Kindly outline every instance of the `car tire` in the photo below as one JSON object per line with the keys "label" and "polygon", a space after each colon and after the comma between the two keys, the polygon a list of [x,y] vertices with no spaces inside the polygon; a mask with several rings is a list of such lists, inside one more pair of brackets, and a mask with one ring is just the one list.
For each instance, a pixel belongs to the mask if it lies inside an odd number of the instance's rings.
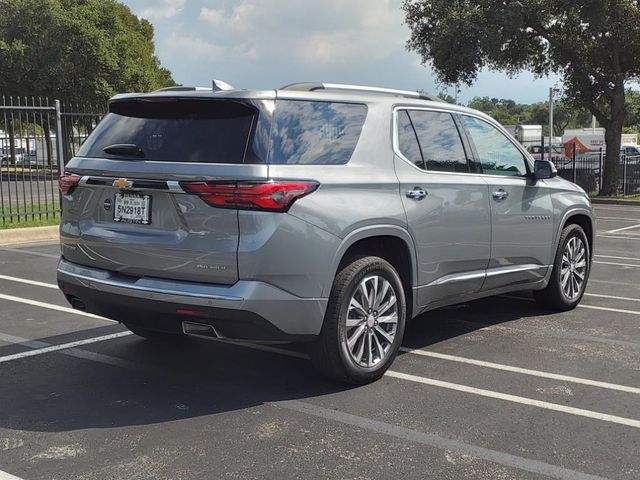
{"label": "car tire", "polygon": [[547,287],[542,290],[533,292],[537,302],[550,309],[560,311],[567,311],[575,308],[581,301],[588,281],[591,265],[591,254],[588,240],[583,228],[575,224],[569,224],[563,230],[558,245],[552,272]]}
{"label": "car tire", "polygon": [[406,305],[405,294],[402,282],[397,272],[391,264],[379,257],[368,256],[352,259],[342,266],[334,280],[320,336],[317,341],[310,345],[310,354],[313,365],[327,377],[342,382],[359,385],[369,383],[378,379],[383,375],[395,359],[403,337],[406,320]]}
{"label": "car tire", "polygon": [[171,340],[173,341],[182,339],[186,337],[185,335],[179,332],[172,332],[162,331],[150,329],[134,324],[123,322],[123,325],[130,331],[136,335],[152,341],[164,341]]}

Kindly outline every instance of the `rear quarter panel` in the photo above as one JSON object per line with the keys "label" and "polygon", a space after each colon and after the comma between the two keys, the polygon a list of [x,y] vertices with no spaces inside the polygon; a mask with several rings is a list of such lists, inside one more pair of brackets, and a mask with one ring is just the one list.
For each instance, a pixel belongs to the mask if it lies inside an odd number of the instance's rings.
{"label": "rear quarter panel", "polygon": [[[297,201],[290,210],[289,214],[319,230],[309,230],[310,237],[301,236],[301,241],[306,242],[307,248],[283,250],[282,254],[289,254],[290,269],[304,269],[317,279],[317,288],[313,290],[318,296],[327,297],[343,253],[356,241],[373,236],[390,235],[397,236],[410,243],[411,238],[406,229],[406,216],[399,194],[399,184],[394,168],[391,135],[391,104],[375,102],[368,105],[367,119],[358,143],[350,161],[344,165],[295,165],[273,164],[269,166],[269,177],[273,179],[309,179],[318,181],[320,185],[317,191]],[[316,240],[324,235],[334,240],[328,245],[321,245]],[[241,224],[241,237],[245,233]],[[241,247],[239,258],[244,256]],[[411,241],[410,250],[414,247]]]}

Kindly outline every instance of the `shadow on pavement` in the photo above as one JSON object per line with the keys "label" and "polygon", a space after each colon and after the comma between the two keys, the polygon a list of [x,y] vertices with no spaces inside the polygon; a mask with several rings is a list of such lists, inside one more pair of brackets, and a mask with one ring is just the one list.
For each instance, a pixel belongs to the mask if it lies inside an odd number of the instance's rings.
{"label": "shadow on pavement", "polygon": [[[89,359],[80,359],[57,353],[13,361],[0,366],[0,427],[16,430],[44,432],[59,432],[86,429],[159,424],[176,420],[201,417],[258,406],[268,403],[330,395],[353,389],[367,390],[394,387],[380,383],[359,387],[337,384],[320,377],[306,360],[199,339],[186,339],[175,344],[150,342],[131,336],[114,341],[84,346],[84,350],[100,355]],[[500,298],[492,298],[430,312],[411,322],[405,335],[404,346],[422,348],[469,333],[483,327],[546,314],[533,302]],[[128,362],[125,368],[107,364],[111,359]]]}

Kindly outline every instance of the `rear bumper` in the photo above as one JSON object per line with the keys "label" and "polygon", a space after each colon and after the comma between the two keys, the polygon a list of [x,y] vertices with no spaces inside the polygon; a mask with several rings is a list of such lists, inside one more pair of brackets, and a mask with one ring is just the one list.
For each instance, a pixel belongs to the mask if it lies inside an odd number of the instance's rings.
{"label": "rear bumper", "polygon": [[[160,330],[173,331],[182,331],[182,321],[189,321],[213,326],[220,336],[227,338],[260,341],[298,341],[311,340],[320,333],[328,299],[316,298],[301,298],[266,283],[254,281],[241,281],[229,286],[150,278],[135,278],[119,275],[115,272],[82,266],[61,258],[57,273],[59,287],[70,301],[76,299],[83,303],[86,311],[122,322],[126,322]],[[180,314],[176,311],[186,309],[197,310],[198,316]]]}

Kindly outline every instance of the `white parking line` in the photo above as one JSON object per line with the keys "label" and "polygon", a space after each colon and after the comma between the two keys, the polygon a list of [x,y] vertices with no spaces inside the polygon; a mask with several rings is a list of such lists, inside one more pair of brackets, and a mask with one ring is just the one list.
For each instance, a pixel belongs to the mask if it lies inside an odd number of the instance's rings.
{"label": "white parking line", "polygon": [[0,471],[0,480],[23,480],[22,478],[18,477],[3,471]]}
{"label": "white parking line", "polygon": [[591,386],[607,389],[636,394],[640,394],[640,388],[592,380],[530,369],[523,368],[490,362],[434,352],[418,349],[410,349],[405,347],[401,347],[401,351],[411,354],[472,365],[487,368],[550,379]]}
{"label": "white parking line", "polygon": [[[635,428],[640,428],[640,421],[623,417],[541,401],[533,399],[453,383],[389,370],[385,375],[391,377],[413,382],[454,390],[462,392],[536,407],[628,426]],[[630,387],[546,372],[542,372],[505,365],[496,364],[458,357],[449,356],[448,360],[462,361],[490,368],[565,381],[632,393],[639,393],[640,389]],[[0,363],[21,358],[38,355],[55,351],[76,348],[83,345],[99,342],[131,335],[131,331],[118,333],[59,345],[55,345],[4,357],[0,357]],[[59,311],[98,318],[102,318],[69,308],[8,295],[0,294],[0,299],[18,302]],[[304,354],[274,347],[269,347],[267,351],[276,354],[282,354],[298,358],[307,358]],[[630,314],[640,315],[640,311],[627,310],[584,305],[579,307]],[[234,342],[237,346],[254,348],[257,346]],[[417,354],[430,356],[443,355],[427,352]],[[25,280],[15,277],[8,277],[13,281]],[[98,359],[104,363],[114,363]]]}
{"label": "white parking line", "polygon": [[125,331],[116,333],[67,343],[58,345],[53,345],[37,349],[1,357],[0,358],[0,363],[3,363],[23,358],[35,356],[57,351],[69,349],[81,346],[105,341],[132,335],[133,332]]}
{"label": "white parking line", "polygon": [[0,299],[10,301],[21,303],[48,309],[93,318],[115,323],[119,323],[109,319],[95,315],[71,308],[67,307],[63,307],[58,305],[47,303],[4,294],[0,294]]}
{"label": "white parking line", "polygon": [[621,309],[611,308],[607,307],[603,307],[588,305],[579,304],[578,307],[581,308],[605,311],[635,315],[640,315],[640,311]]}
{"label": "white parking line", "polygon": [[[549,410],[627,426],[640,429],[640,421],[633,419],[567,406],[499,392],[492,391],[414,375],[388,370],[385,376],[432,386],[458,391],[465,393],[526,405]],[[145,370],[144,365],[135,364],[119,358],[101,354],[97,356],[88,355],[86,359],[117,366],[119,362],[124,362],[123,367]],[[304,354],[274,347],[268,350],[269,353],[280,354],[300,358]],[[77,345],[66,344],[50,348],[59,350],[77,347]],[[130,334],[129,332],[121,332],[107,337],[116,338]],[[248,345],[241,343],[234,344],[241,347],[247,347]],[[39,352],[49,349],[48,347],[34,351]],[[90,339],[83,342],[92,343]],[[76,350],[79,354],[83,350]],[[81,355],[73,355],[82,357]]]}
{"label": "white parking line", "polygon": [[[618,313],[622,313],[636,315],[640,315],[640,311],[621,309],[606,307],[593,306],[591,305],[578,304],[577,307],[582,308],[613,312]],[[499,297],[531,302],[535,302],[535,299],[526,297],[522,297],[514,295],[499,295]]]}
{"label": "white parking line", "polygon": [[599,222],[600,221],[627,221],[636,222],[640,220],[640,219],[636,218],[631,218],[611,217],[601,217],[599,216],[595,219]]}
{"label": "white parking line", "polygon": [[627,426],[635,428],[640,428],[640,420],[633,419],[562,405],[509,394],[502,393],[433,379],[394,371],[388,371],[385,376],[391,377],[413,382],[457,391],[470,394],[526,405],[544,409],[603,421]]}
{"label": "white parking line", "polygon": [[[608,206],[594,205],[595,210],[608,210],[621,211],[637,213],[640,212],[640,208],[632,207],[624,208],[620,208],[625,206]],[[639,206],[640,207],[640,203]]]}
{"label": "white parking line", "polygon": [[640,263],[640,258],[638,257],[626,257],[618,256],[602,255],[596,254],[593,256],[600,258],[604,258],[615,259],[624,260],[639,261]]}
{"label": "white parking line", "polygon": [[50,254],[34,251],[26,250],[22,248],[15,248],[4,246],[0,246],[0,251],[6,251],[14,253],[21,253],[30,255],[56,259],[59,260],[61,255]]}
{"label": "white parking line", "polygon": [[[460,440],[445,437],[384,422],[370,418],[354,415],[331,408],[327,408],[308,402],[304,402],[297,400],[286,400],[275,403],[276,406],[355,427],[361,431],[365,430],[394,437],[411,442],[430,446],[446,452],[457,452],[474,459],[480,459],[536,474],[536,478],[540,476],[565,480],[606,480],[601,477],[527,458],[466,443]],[[497,478],[494,474],[491,478]],[[515,479],[521,476],[511,477]]]}
{"label": "white parking line", "polygon": [[619,236],[600,234],[595,235],[600,238],[618,239],[631,240],[640,240],[640,238],[638,237],[624,236]]}
{"label": "white parking line", "polygon": [[594,264],[600,264],[618,266],[631,267],[640,268],[640,264],[631,264],[623,263],[609,262],[597,261],[593,261]]}
{"label": "white parking line", "polygon": [[627,297],[615,296],[600,294],[588,293],[583,294],[586,296],[593,297],[611,299],[616,300],[629,301],[636,302],[640,302],[640,298],[633,298]]}
{"label": "white parking line", "polygon": [[47,288],[56,289],[57,291],[58,286],[54,284],[47,283],[21,278],[10,276],[0,274],[0,280],[6,280],[15,282],[20,283]]}
{"label": "white parking line", "polygon": [[[273,403],[280,407],[336,421],[363,429],[369,430],[403,439],[411,442],[426,444],[440,449],[460,452],[492,462],[551,477],[565,480],[605,480],[599,477],[579,472],[494,450],[416,430],[409,429],[364,417],[358,417],[333,409],[326,409],[313,404],[296,400],[289,400]],[[164,376],[166,371],[154,367],[132,362],[107,355],[76,349],[61,351],[65,355],[123,368]],[[44,344],[44,342],[32,341],[6,335],[0,333],[0,337],[4,337],[8,340],[25,344]],[[24,480],[5,472],[0,471],[0,480]],[[300,357],[294,353],[283,349],[273,348],[270,352]]]}

